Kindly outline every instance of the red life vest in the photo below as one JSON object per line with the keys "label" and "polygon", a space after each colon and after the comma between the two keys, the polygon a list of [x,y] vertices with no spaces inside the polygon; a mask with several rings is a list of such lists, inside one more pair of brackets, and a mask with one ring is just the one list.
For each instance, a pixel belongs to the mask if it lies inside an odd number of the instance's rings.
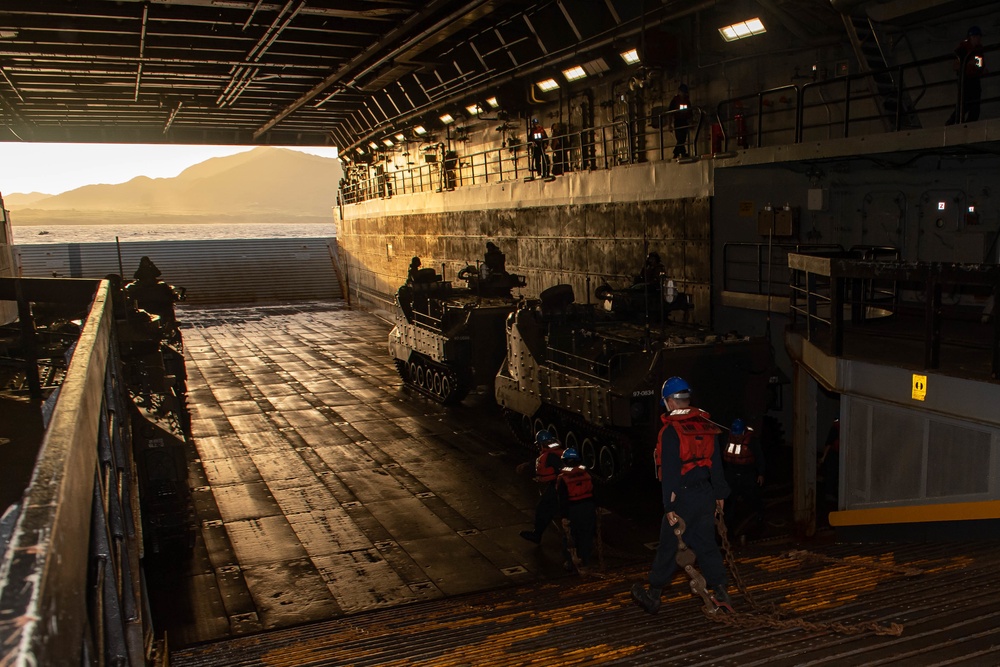
{"label": "red life vest", "polygon": [[654,454],[657,478],[662,481],[662,443],[663,431],[669,427],[673,427],[679,436],[680,446],[681,472],[682,476],[694,468],[701,466],[711,468],[716,435],[720,434],[721,430],[709,421],[709,413],[694,407],[677,410],[668,415],[660,415],[664,424],[659,433]]}
{"label": "red life vest", "polygon": [[756,461],[752,450],[750,446],[750,442],[752,434],[752,429],[748,428],[743,434],[737,435],[731,434],[726,449],[722,452],[722,457],[725,462],[736,465],[752,465]]}
{"label": "red life vest", "polygon": [[583,465],[570,468],[563,468],[558,477],[557,484],[561,483],[566,486],[568,494],[568,500],[571,502],[579,501],[593,497],[593,482],[591,476]]}
{"label": "red life vest", "polygon": [[547,482],[555,480],[559,474],[559,468],[555,466],[549,466],[547,462],[550,455],[553,455],[560,459],[564,451],[560,445],[558,447],[546,448],[540,454],[535,463],[536,480],[542,482]]}

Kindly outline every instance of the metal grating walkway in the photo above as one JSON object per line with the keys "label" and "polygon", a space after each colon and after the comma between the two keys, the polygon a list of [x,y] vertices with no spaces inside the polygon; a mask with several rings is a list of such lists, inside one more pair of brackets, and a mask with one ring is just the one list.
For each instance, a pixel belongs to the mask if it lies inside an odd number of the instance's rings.
{"label": "metal grating walkway", "polygon": [[[727,665],[776,667],[814,665],[951,665],[994,666],[1000,663],[1000,613],[994,604],[1000,588],[995,572],[1000,561],[995,544],[890,546],[830,545],[811,549],[839,559],[833,562],[789,555],[789,544],[745,548],[739,560],[748,587],[758,602],[775,602],[785,614],[815,622],[896,622],[904,625],[902,636],[846,635],[790,629],[748,629],[717,624],[705,617],[679,577],[658,616],[649,616],[630,603],[628,587],[643,578],[647,569],[633,566],[610,572],[606,578],[586,581],[566,580],[412,605],[175,652],[171,663],[177,667],[257,665],[290,666],[351,665],[355,666],[566,665]],[[898,565],[921,569],[915,577],[880,567]],[[745,600],[734,595],[735,606],[745,608]]]}

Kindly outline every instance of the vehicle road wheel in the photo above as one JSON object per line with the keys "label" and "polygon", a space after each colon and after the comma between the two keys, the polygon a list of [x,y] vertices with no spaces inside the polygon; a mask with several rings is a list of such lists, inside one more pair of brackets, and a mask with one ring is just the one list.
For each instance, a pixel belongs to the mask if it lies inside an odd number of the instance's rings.
{"label": "vehicle road wheel", "polygon": [[594,469],[597,462],[597,458],[598,446],[594,439],[587,437],[580,444],[580,454],[584,465],[589,469]]}
{"label": "vehicle road wheel", "polygon": [[600,447],[598,458],[598,472],[605,481],[611,481],[618,472],[617,458],[614,450],[609,445],[604,445]]}

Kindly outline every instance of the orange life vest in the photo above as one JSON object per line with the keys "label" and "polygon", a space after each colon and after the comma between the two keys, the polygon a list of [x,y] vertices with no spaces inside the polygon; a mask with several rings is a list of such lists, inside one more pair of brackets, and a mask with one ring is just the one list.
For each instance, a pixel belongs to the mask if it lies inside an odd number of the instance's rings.
{"label": "orange life vest", "polygon": [[673,427],[679,436],[680,447],[681,471],[682,476],[694,468],[701,466],[711,468],[716,436],[721,433],[720,429],[709,421],[709,413],[694,407],[674,410],[671,414],[660,416],[664,424],[658,436],[654,456],[657,478],[662,481],[662,443],[663,431],[669,427]]}
{"label": "orange life vest", "polygon": [[536,479],[541,482],[547,482],[555,480],[559,474],[559,468],[554,466],[548,466],[548,456],[553,455],[560,459],[564,451],[561,446],[560,447],[545,448],[536,460],[535,465]]}
{"label": "orange life vest", "polygon": [[750,446],[750,442],[752,434],[752,429],[748,429],[739,435],[730,435],[728,444],[722,455],[723,460],[727,463],[738,465],[751,465],[756,461],[752,450]]}
{"label": "orange life vest", "polygon": [[593,482],[591,476],[583,465],[570,468],[565,468],[559,473],[557,484],[561,483],[566,486],[568,495],[568,501],[573,502],[587,499],[593,497]]}

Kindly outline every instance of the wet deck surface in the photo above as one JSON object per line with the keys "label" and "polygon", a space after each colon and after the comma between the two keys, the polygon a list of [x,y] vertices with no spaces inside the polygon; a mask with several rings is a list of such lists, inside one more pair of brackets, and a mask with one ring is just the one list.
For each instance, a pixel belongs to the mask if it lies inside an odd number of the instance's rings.
{"label": "wet deck surface", "polygon": [[[389,326],[374,317],[331,304],[216,310],[183,309],[194,436],[191,472],[201,527],[194,557],[148,563],[156,632],[167,632],[172,665],[698,665],[1000,665],[1000,613],[994,609],[1000,585],[998,544],[858,545],[834,543],[830,534],[804,545],[780,538],[737,549],[739,570],[757,602],[776,605],[784,618],[819,623],[902,625],[901,636],[851,635],[792,627],[777,628],[722,625],[705,617],[679,574],[658,617],[649,616],[630,603],[628,587],[645,579],[656,537],[656,489],[632,489],[633,497],[606,497],[602,503],[603,566],[600,577],[581,579],[563,572],[558,536],[550,529],[540,549],[517,536],[530,523],[537,494],[530,480],[515,475],[514,466],[529,457],[515,446],[494,407],[480,395],[455,408],[444,408],[404,391],[384,347]],[[734,594],[738,610],[749,610],[746,598]]]}
{"label": "wet deck surface", "polygon": [[[173,647],[322,620],[362,611],[565,576],[558,534],[550,530],[540,550],[517,533],[531,526],[537,491],[530,479],[516,475],[515,466],[531,456],[515,444],[495,406],[483,396],[471,396],[462,407],[445,408],[403,389],[387,350],[388,325],[374,317],[333,303],[225,309],[184,309],[178,314],[183,326],[193,437],[190,476],[201,533],[190,561],[170,556],[148,558],[154,622]],[[617,551],[606,550],[607,563],[626,563],[630,555],[647,558],[640,531],[629,530],[624,518],[605,532],[619,535]]]}

